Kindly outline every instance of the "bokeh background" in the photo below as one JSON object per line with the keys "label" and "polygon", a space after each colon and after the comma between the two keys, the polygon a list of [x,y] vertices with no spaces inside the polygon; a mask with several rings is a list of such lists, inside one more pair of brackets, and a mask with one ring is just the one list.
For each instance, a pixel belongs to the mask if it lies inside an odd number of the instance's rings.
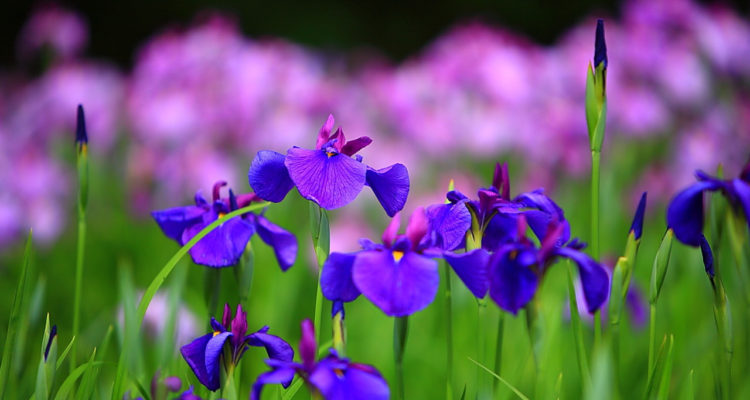
{"label": "bokeh background", "polygon": [[[63,3],[15,3],[4,6],[0,22],[0,174],[0,292],[14,293],[24,232],[35,230],[35,294],[26,328],[35,339],[46,311],[59,326],[62,342],[69,340],[75,255],[75,158],[73,142],[76,104],[84,104],[89,127],[91,184],[81,350],[97,346],[109,323],[117,324],[125,276],[132,276],[134,291],[142,290],[178,247],[160,234],[147,212],[189,203],[197,189],[208,193],[214,181],[227,180],[237,193],[248,191],[246,171],[257,150],[311,145],[319,127],[332,112],[349,137],[368,135],[375,140],[362,154],[374,168],[400,162],[408,166],[413,184],[407,209],[443,201],[449,178],[466,194],[489,182],[494,162],[510,162],[513,193],[544,187],[564,208],[576,235],[587,240],[589,155],[583,107],[586,66],[592,56],[595,18],[605,18],[609,55],[608,86],[609,110],[602,171],[602,253],[609,266],[622,251],[632,211],[642,191],[649,191],[648,225],[635,278],[646,288],[652,256],[664,230],[663,208],[674,193],[691,181],[694,169],[715,170],[720,163],[733,176],[750,155],[750,27],[747,2],[635,1],[621,2],[440,2],[432,5],[333,1],[262,4],[237,1],[134,1],[116,5],[90,1]],[[315,286],[305,202],[295,194],[267,214],[299,236],[299,261],[288,273],[280,272],[269,251],[259,241],[249,326],[270,325],[276,333],[296,343],[300,319],[311,316]],[[714,377],[694,357],[708,352],[713,333],[710,290],[694,249],[677,248],[666,290],[664,330],[684,332],[676,344],[675,388],[693,367],[710,390]],[[204,270],[185,260],[163,291],[178,297],[181,309],[176,339],[163,340],[165,319],[154,307],[151,336],[145,336],[139,370],[145,383],[157,368],[188,376],[173,349],[204,330],[209,313],[204,303]],[[437,303],[413,318],[407,357],[409,398],[439,398],[443,373],[441,306]],[[362,298],[349,307],[350,356],[375,365],[390,378],[391,321]],[[372,195],[364,194],[351,206],[332,212],[332,251],[355,251],[358,237],[377,237],[388,221]],[[563,307],[566,294],[563,275],[547,277],[543,292],[550,327],[548,373],[552,382],[565,366],[574,366],[575,357]],[[464,356],[473,354],[477,323],[474,303],[467,291],[456,293],[458,377],[470,386],[477,372]],[[508,345],[506,378],[527,389],[532,384],[515,365],[528,366],[529,353],[520,317],[507,324]],[[642,383],[645,348],[642,332],[633,324],[625,382]],[[222,271],[222,301],[237,302],[232,271]],[[563,381],[563,392],[574,398],[579,383],[574,367]],[[0,296],[0,331],[4,331],[12,297]],[[262,368],[258,354],[243,372],[248,384]]]}

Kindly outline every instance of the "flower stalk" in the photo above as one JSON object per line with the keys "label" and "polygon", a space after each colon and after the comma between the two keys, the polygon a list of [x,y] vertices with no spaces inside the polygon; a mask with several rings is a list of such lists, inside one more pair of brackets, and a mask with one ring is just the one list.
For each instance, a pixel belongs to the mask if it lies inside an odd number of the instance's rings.
{"label": "flower stalk", "polygon": [[316,257],[318,272],[316,280],[316,293],[314,313],[314,322],[315,340],[319,343],[319,335],[322,316],[323,302],[322,287],[321,289],[320,280],[323,269],[323,266],[328,258],[330,250],[330,230],[328,217],[326,211],[316,204],[311,202],[309,207],[310,213],[310,221],[313,246]]}
{"label": "flower stalk", "polygon": [[394,320],[394,331],[393,342],[395,370],[396,398],[398,400],[405,400],[405,392],[403,374],[403,360],[408,332],[408,316],[404,317],[396,317]]}
{"label": "flower stalk", "polygon": [[[79,105],[77,111],[76,146],[76,162],[78,177],[77,226],[77,239],[76,262],[73,324],[72,335],[77,338],[80,327],[80,315],[85,248],[86,234],[86,210],[88,199],[88,140],[83,107]],[[70,358],[70,371],[76,370],[77,346],[77,342],[74,342]]]}

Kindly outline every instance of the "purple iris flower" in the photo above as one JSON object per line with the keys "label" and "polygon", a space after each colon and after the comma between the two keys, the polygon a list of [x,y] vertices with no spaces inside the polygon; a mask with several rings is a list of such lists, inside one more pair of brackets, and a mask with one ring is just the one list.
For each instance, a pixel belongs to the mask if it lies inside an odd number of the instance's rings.
{"label": "purple iris flower", "polygon": [[703,234],[704,216],[703,193],[707,191],[720,191],[727,199],[733,208],[742,210],[750,227],[750,162],[749,160],[738,178],[726,180],[711,176],[702,171],[696,171],[697,182],[677,194],[671,201],[667,210],[667,224],[674,232],[678,240],[690,246],[699,247],[705,240]]}
{"label": "purple iris flower", "polygon": [[357,298],[361,293],[386,314],[395,317],[407,316],[428,306],[435,297],[439,284],[438,262],[432,258],[441,256],[441,252],[430,245],[429,224],[424,209],[418,208],[412,215],[408,223],[405,234],[397,235],[400,223],[398,215],[393,219],[382,235],[382,244],[375,243],[367,239],[359,239],[363,250],[353,253],[332,253],[322,268],[321,283],[322,294],[330,300],[348,302]]}
{"label": "purple iris flower", "polygon": [[[291,362],[295,353],[290,345],[280,338],[276,336],[268,334],[269,327],[265,326],[254,333],[246,335],[247,327],[246,313],[239,304],[233,319],[229,305],[226,303],[221,324],[211,317],[211,325],[213,332],[198,338],[181,348],[181,353],[201,384],[212,391],[216,391],[220,386],[220,366],[236,365],[249,346],[264,347],[269,357],[273,360],[281,362]],[[285,386],[291,383],[291,379],[284,382]]]}
{"label": "purple iris flower", "polygon": [[533,299],[540,281],[549,267],[561,257],[570,259],[577,264],[588,311],[592,313],[599,309],[607,298],[609,291],[609,277],[603,266],[581,251],[585,245],[575,239],[562,246],[557,245],[564,232],[564,226],[560,224],[550,226],[539,247],[523,235],[526,229],[525,217],[521,216],[518,221],[519,241],[503,245],[491,256],[488,267],[490,296],[501,308],[515,314]]}
{"label": "purple iris flower", "polygon": [[326,400],[385,400],[389,398],[389,388],[387,383],[376,369],[369,365],[354,363],[345,358],[339,357],[335,350],[331,349],[330,354],[326,357],[316,362],[317,346],[312,322],[308,319],[302,322],[302,335],[299,346],[300,363],[270,359],[265,362],[273,369],[257,377],[251,393],[251,400],[260,400],[263,386],[267,384],[290,382],[296,374],[302,378],[311,390],[320,394]]}
{"label": "purple iris flower", "polygon": [[333,209],[341,207],[353,201],[365,185],[369,186],[388,215],[392,216],[403,208],[407,200],[409,189],[409,178],[407,168],[401,164],[396,164],[377,170],[365,165],[357,152],[371,143],[371,139],[365,136],[349,141],[345,138],[343,130],[339,128],[331,135],[335,119],[330,115],[327,121],[320,130],[315,149],[306,149],[295,146],[288,150],[286,155],[267,150],[258,152],[250,167],[248,174],[249,184],[260,198],[273,202],[281,202],[292,188],[296,187],[303,197],[316,203],[324,209]]}
{"label": "purple iris flower", "polygon": [[558,244],[564,244],[570,237],[570,228],[562,209],[544,193],[543,189],[538,189],[534,191],[520,194],[511,200],[510,195],[510,184],[507,163],[496,165],[491,187],[478,189],[478,200],[471,200],[463,194],[455,190],[448,193],[447,198],[453,204],[464,203],[469,210],[473,221],[471,234],[481,237],[482,248],[492,252],[497,249],[503,244],[519,240],[516,227],[519,215],[523,214],[535,235],[540,239],[546,236],[548,226],[552,223],[563,227],[563,233]]}
{"label": "purple iris flower", "polygon": [[[272,223],[261,214],[247,213],[238,218],[228,220],[208,234],[191,248],[190,254],[195,263],[212,267],[224,267],[236,264],[239,260],[253,234],[257,232],[261,239],[273,248],[278,262],[282,270],[287,270],[295,261],[298,247],[296,237],[287,231]],[[159,211],[153,211],[152,215],[166,236],[176,241],[182,246],[208,225],[228,213],[251,203],[261,201],[259,197],[252,193],[235,196],[231,190],[229,198],[220,198],[220,188],[226,185],[226,182],[220,181],[213,186],[213,204],[209,204],[199,192],[195,196],[195,205],[168,209]]]}

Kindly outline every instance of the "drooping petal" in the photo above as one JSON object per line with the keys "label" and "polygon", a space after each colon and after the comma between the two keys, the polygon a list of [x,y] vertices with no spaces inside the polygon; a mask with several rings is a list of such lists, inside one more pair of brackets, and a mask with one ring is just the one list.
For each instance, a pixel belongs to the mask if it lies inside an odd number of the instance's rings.
{"label": "drooping petal", "polygon": [[489,266],[490,282],[489,295],[503,309],[515,314],[529,302],[533,299],[538,285],[538,277],[531,268],[535,259],[531,252],[510,247],[506,248],[496,253],[491,257]]}
{"label": "drooping petal", "polygon": [[392,316],[404,316],[409,315],[424,308],[432,302],[438,289],[439,277],[436,261],[422,256],[413,252],[408,252],[402,255],[395,255],[401,259],[396,260],[391,252],[385,251],[363,251],[357,256],[352,269],[353,281],[364,295],[387,315]]}
{"label": "drooping petal", "polygon": [[342,147],[341,152],[346,155],[351,156],[355,154],[362,149],[372,143],[372,139],[367,136],[363,136],[350,141],[349,141]]}
{"label": "drooping petal", "polygon": [[150,213],[165,235],[171,239],[176,241],[181,245],[185,245],[182,241],[182,233],[189,227],[196,224],[201,223],[203,216],[208,210],[204,208],[196,206],[187,206],[185,207],[179,207],[158,211],[153,211]]}
{"label": "drooping petal", "polygon": [[444,253],[444,258],[475,297],[482,299],[486,294],[489,288],[489,279],[487,271],[490,254],[486,251],[482,249],[476,249],[469,252],[459,254],[448,252]]}
{"label": "drooping petal", "polygon": [[429,206],[425,211],[429,222],[429,226],[431,231],[435,232],[436,240],[435,246],[443,250],[450,251],[455,249],[460,246],[464,239],[467,232],[471,226],[471,215],[466,206],[464,200],[454,204],[441,204]]}
{"label": "drooping petal", "polygon": [[286,157],[278,152],[264,150],[258,152],[251,165],[248,172],[248,178],[249,184],[257,195],[262,199],[273,202],[281,202],[294,185],[284,161]]}
{"label": "drooping petal", "polygon": [[289,365],[279,366],[268,372],[259,375],[253,385],[250,400],[260,400],[263,387],[268,384],[275,384],[289,382],[293,379],[296,372],[292,364]]}
{"label": "drooping petal", "polygon": [[683,243],[693,246],[699,246],[702,237],[704,217],[703,202],[703,191],[710,190],[717,190],[721,183],[713,181],[700,181],[688,187],[674,197],[669,204],[667,211],[667,226],[673,229],[676,237]]}
{"label": "drooping petal", "polygon": [[558,239],[557,245],[562,247],[570,238],[570,229],[569,224],[565,218],[563,210],[551,199],[545,195],[543,189],[539,189],[534,191],[521,194],[514,199],[514,202],[519,203],[526,207],[534,209],[523,213],[526,217],[529,226],[540,241],[547,236],[547,229],[550,223],[559,223],[565,226],[563,233]]}
{"label": "drooping petal", "polygon": [[357,298],[360,294],[352,279],[352,269],[357,253],[346,254],[342,253],[332,253],[326,261],[321,272],[320,282],[322,293],[326,298],[333,301],[338,300],[347,302],[352,301]]}
{"label": "drooping petal", "polygon": [[201,384],[209,388],[210,380],[206,370],[205,359],[206,346],[212,337],[212,334],[208,334],[197,338],[190,343],[181,347],[180,350],[185,360],[192,370]]}
{"label": "drooping petal", "polygon": [[284,271],[291,267],[295,262],[298,250],[298,245],[296,237],[291,233],[272,223],[262,215],[254,215],[255,225],[259,237],[267,244],[272,247],[280,267]]}
{"label": "drooping petal", "polygon": [[502,245],[513,241],[518,238],[517,220],[518,218],[517,214],[507,214],[499,213],[490,219],[489,223],[486,225],[484,233],[482,237],[482,247],[488,251],[495,251],[501,247]]}
{"label": "drooping petal", "polygon": [[[294,351],[288,343],[279,337],[267,333],[269,327],[265,327],[262,329],[245,337],[248,345],[258,347],[263,347],[265,348],[269,358],[287,362],[291,362],[294,357]],[[283,383],[285,387],[289,385],[290,381]]]}
{"label": "drooping petal", "polygon": [[203,384],[209,389],[213,391],[217,390],[220,385],[220,357],[222,353],[225,342],[232,337],[231,332],[222,332],[211,336],[207,344],[205,351],[205,359],[206,373],[209,379],[208,384]]}
{"label": "drooping petal", "polygon": [[556,250],[556,253],[572,260],[577,264],[580,278],[588,311],[593,314],[606,301],[609,291],[609,276],[603,266],[584,253],[567,247],[563,247]]}
{"label": "drooping petal", "polygon": [[389,396],[389,388],[382,376],[372,366],[357,364],[350,364],[333,356],[330,356],[319,362],[309,379],[311,384],[317,389],[326,400],[387,400]]}
{"label": "drooping petal", "polygon": [[365,184],[366,167],[361,163],[345,155],[335,154],[329,157],[324,151],[312,150],[297,148],[292,148],[287,153],[285,164],[289,171],[289,175],[303,197],[316,203],[326,209],[333,209],[341,207],[354,200]]}
{"label": "drooping petal", "polygon": [[[254,232],[254,225],[240,218],[236,217],[229,220],[213,230],[194,245],[189,251],[191,256],[195,263],[212,267],[224,267],[236,264],[244,251],[248,241]],[[182,241],[186,243],[204,228],[216,219],[204,218],[204,221],[190,227],[183,232]]]}
{"label": "drooping petal", "polygon": [[388,216],[393,217],[395,213],[403,209],[408,197],[410,182],[407,168],[401,164],[394,164],[390,166],[382,169],[376,170],[372,168],[367,168],[366,177],[366,182],[373,192]]}

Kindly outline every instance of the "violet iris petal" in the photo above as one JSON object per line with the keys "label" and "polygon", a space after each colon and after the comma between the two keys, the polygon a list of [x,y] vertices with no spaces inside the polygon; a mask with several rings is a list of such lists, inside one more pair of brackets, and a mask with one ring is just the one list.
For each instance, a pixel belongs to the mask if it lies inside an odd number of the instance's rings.
{"label": "violet iris petal", "polygon": [[704,214],[703,205],[703,192],[707,190],[712,191],[720,188],[721,182],[712,180],[708,181],[701,181],[694,184],[685,189],[675,196],[670,203],[667,210],[667,223],[668,227],[672,228],[679,241],[692,246],[699,246],[702,238]]}
{"label": "violet iris petal", "polygon": [[714,260],[711,248],[705,237],[701,237],[700,246],[702,254],[702,258],[706,272],[712,279],[715,275],[714,264]]}
{"label": "violet iris petal", "polygon": [[382,376],[373,368],[367,365],[353,364],[332,355],[320,361],[309,378],[310,383],[315,386],[326,400],[387,400],[390,394],[388,386]]}
{"label": "violet iris petal", "polygon": [[634,233],[634,237],[636,240],[640,239],[642,233],[645,210],[647,199],[647,193],[643,192],[631,225],[630,231]]}
{"label": "violet iris petal", "polygon": [[447,251],[453,250],[457,248],[463,243],[466,233],[470,229],[471,223],[471,215],[465,205],[464,200],[454,204],[441,204],[428,207],[425,211],[430,224],[430,230],[436,233],[436,241],[433,245]]}
{"label": "violet iris petal", "polygon": [[489,251],[495,251],[500,248],[503,244],[518,240],[517,220],[517,216],[498,213],[493,217],[485,227],[484,233],[482,237],[482,247]]}
{"label": "violet iris petal", "polygon": [[333,209],[341,207],[354,200],[365,184],[366,169],[365,165],[343,154],[335,154],[329,157],[325,151],[319,150],[311,150],[299,148],[292,148],[287,151],[287,156],[284,162],[289,172],[290,177],[303,197],[316,203],[326,209]]}
{"label": "violet iris petal", "polygon": [[[225,222],[205,236],[192,247],[189,252],[196,263],[212,267],[226,267],[237,263],[245,249],[246,245],[255,230],[252,224],[240,218],[234,218]],[[181,238],[182,242],[186,243],[207,226],[217,219],[219,215],[214,211],[204,213],[203,222],[193,225],[184,230]]]}
{"label": "violet iris petal", "polygon": [[254,220],[257,233],[264,242],[273,248],[277,261],[284,272],[294,264],[298,250],[298,246],[296,238],[293,234],[272,223],[262,215],[248,214],[249,219]]}
{"label": "violet iris petal", "polygon": [[448,264],[451,266],[458,276],[476,298],[483,298],[486,294],[489,288],[489,283],[487,273],[487,265],[491,255],[483,249],[476,249],[469,252],[458,254],[449,252],[445,252],[443,256]]}
{"label": "violet iris petal", "polygon": [[609,276],[602,266],[589,256],[579,251],[565,247],[553,250],[555,254],[571,259],[577,264],[588,311],[593,314],[606,301],[609,291]]}
{"label": "violet iris petal", "polygon": [[545,195],[542,189],[538,189],[534,191],[521,194],[514,199],[514,202],[535,210],[526,211],[524,214],[530,227],[539,240],[547,236],[547,227],[552,223],[560,223],[564,224],[565,228],[562,235],[558,239],[557,243],[560,247],[570,239],[570,229],[569,224],[565,218],[563,210],[553,201],[549,197]]}
{"label": "violet iris petal", "polygon": [[182,240],[182,234],[186,228],[201,222],[203,215],[206,211],[204,208],[196,206],[187,206],[183,207],[177,207],[159,211],[153,211],[150,213],[163,232],[167,237],[176,241],[181,245],[185,244]]}
{"label": "violet iris petal", "polygon": [[[264,347],[269,357],[272,359],[288,362],[292,362],[294,355],[294,351],[290,345],[285,341],[277,336],[266,333],[268,331],[268,327],[264,327],[264,328],[246,337],[246,342],[251,346]],[[284,387],[288,387],[291,382],[291,378],[289,380],[280,382]]]}
{"label": "violet iris petal", "polygon": [[503,309],[515,314],[529,302],[534,297],[538,284],[538,277],[531,267],[536,261],[535,255],[530,251],[519,249],[515,246],[507,246],[491,256],[490,263],[490,286],[489,293],[491,298]]}
{"label": "violet iris petal", "polygon": [[248,180],[255,193],[262,199],[273,202],[279,202],[283,200],[289,191],[293,188],[294,184],[290,177],[285,162],[285,156],[277,152],[264,150],[265,151],[259,151],[251,164],[248,174]]}
{"label": "violet iris petal", "polygon": [[352,279],[352,269],[357,253],[350,254],[336,253],[332,253],[326,261],[321,272],[320,284],[323,295],[328,299],[333,301],[338,300],[347,302],[352,301],[357,298],[360,294]]}
{"label": "violet iris petal", "polygon": [[409,315],[424,308],[431,303],[437,293],[439,282],[439,276],[436,261],[412,252],[405,253],[401,259],[396,261],[391,253],[386,251],[363,251],[357,255],[352,269],[353,281],[363,294],[387,315],[399,317]]}
{"label": "violet iris petal", "polygon": [[218,382],[214,385],[207,371],[206,364],[206,348],[209,341],[213,336],[213,334],[207,334],[196,339],[192,342],[184,346],[182,346],[180,350],[184,358],[196,376],[200,383],[207,387],[210,390],[214,391],[219,388]]}
{"label": "violet iris petal", "polygon": [[213,391],[217,390],[220,385],[220,364],[219,359],[222,353],[226,341],[232,337],[232,332],[221,332],[217,334],[213,334],[213,337],[207,342],[205,350],[205,361],[206,371],[208,378],[208,384],[204,383],[207,388]]}
{"label": "violet iris petal", "polygon": [[735,178],[731,183],[731,186],[736,197],[744,213],[747,223],[750,228],[750,183],[743,180],[739,178]]}
{"label": "violet iris petal", "polygon": [[366,183],[372,190],[389,217],[392,217],[404,207],[408,197],[410,182],[408,172],[405,166],[401,164],[394,164],[390,166],[379,170],[368,167],[366,173]]}
{"label": "violet iris petal", "polygon": [[294,378],[298,364],[292,363],[278,362],[275,360],[266,360],[266,363],[273,368],[271,371],[259,375],[253,385],[250,397],[251,400],[260,400],[263,387],[268,384],[275,384],[289,382]]}

